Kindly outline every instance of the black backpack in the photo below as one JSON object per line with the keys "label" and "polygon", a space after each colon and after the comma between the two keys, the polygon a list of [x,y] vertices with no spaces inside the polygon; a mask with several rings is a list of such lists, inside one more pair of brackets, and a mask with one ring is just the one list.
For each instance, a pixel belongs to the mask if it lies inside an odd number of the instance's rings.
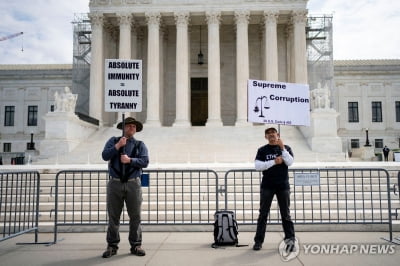
{"label": "black backpack", "polygon": [[213,249],[219,246],[233,245],[238,246],[238,227],[234,212],[232,211],[223,210],[219,211],[216,211],[214,215],[215,222],[214,223],[214,242],[212,245]]}

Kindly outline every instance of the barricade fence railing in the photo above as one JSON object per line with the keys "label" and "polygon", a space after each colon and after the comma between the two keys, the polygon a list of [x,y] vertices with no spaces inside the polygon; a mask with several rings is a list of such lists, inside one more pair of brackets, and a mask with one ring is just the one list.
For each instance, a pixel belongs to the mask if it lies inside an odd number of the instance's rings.
{"label": "barricade fence railing", "polygon": [[[388,172],[383,169],[289,169],[289,179],[291,194],[291,215],[294,222],[303,224],[311,223],[388,223],[390,218],[390,194],[388,190],[390,183]],[[258,217],[260,184],[262,177],[262,173],[252,169],[229,170],[225,176],[226,197],[225,202],[225,208],[235,211],[239,222],[243,224],[255,224]],[[279,208],[274,200],[271,208],[270,223],[280,223]],[[297,174],[303,174],[297,179],[299,183],[295,183]]]}
{"label": "barricade fence railing", "polygon": [[[393,193],[399,201],[400,203],[400,170],[388,170],[389,175],[392,181],[390,191],[393,192]],[[395,214],[393,214],[393,217],[395,217],[395,219],[400,219],[400,216],[398,212],[399,208],[397,208]]]}
{"label": "barricade fence railing", "polygon": [[0,172],[0,189],[1,193],[0,198],[0,227],[1,233],[0,242],[29,232],[34,231],[34,243],[38,245],[38,230],[39,208],[40,178],[39,172],[35,171],[26,171],[22,172]]}
{"label": "barricade fence railing", "polygon": [[[145,169],[144,173],[150,176],[149,186],[143,187],[142,225],[211,225],[214,221],[214,214],[216,210],[226,209],[234,211],[239,225],[256,225],[258,216],[260,188],[262,173],[253,169],[237,169],[217,173],[213,170],[193,169],[188,170],[176,169],[162,170]],[[395,177],[390,177],[387,170],[381,169],[344,169],[340,168],[324,169],[292,169],[288,171],[291,190],[291,215],[295,224],[386,224],[392,241],[392,215],[391,196],[397,201],[393,209],[399,206],[391,184],[395,182]],[[57,242],[58,226],[93,225],[107,225],[106,187],[109,179],[108,170],[66,170],[56,173],[54,188],[51,192],[54,197],[54,209],[50,212],[54,221],[54,243]],[[4,239],[26,232],[35,231],[35,241],[37,242],[40,178],[37,172],[21,172],[17,173],[1,173],[1,200],[0,204],[1,224]],[[274,199],[269,217],[269,224],[280,224],[279,207]],[[121,219],[121,225],[126,225],[130,222],[124,209]]]}
{"label": "barricade fence railing", "polygon": [[[296,224],[388,224],[389,240],[392,241],[392,216],[390,178],[388,171],[384,169],[289,169],[289,180],[291,192],[290,207],[292,220]],[[238,169],[227,171],[225,175],[225,189],[226,195],[224,208],[234,211],[239,224],[256,224],[259,212],[260,188],[263,173],[252,169]],[[279,208],[275,199],[272,204],[268,224],[280,224]]]}
{"label": "barricade fence railing", "polygon": [[[145,170],[143,174],[150,174],[150,183],[148,187],[142,187],[143,203],[142,201],[141,220],[143,225],[162,224],[179,225],[188,224],[193,225],[210,224],[213,220],[213,215],[219,203],[217,190],[218,184],[218,177],[216,172],[211,170]],[[87,225],[107,225],[106,187],[109,179],[108,170],[71,170],[58,172],[56,176],[55,191],[54,226],[54,242],[57,241],[58,226]],[[121,217],[121,225],[129,225],[128,215],[124,207]]]}
{"label": "barricade fence railing", "polygon": [[[389,177],[387,171],[383,169],[289,169],[289,179],[291,195],[291,215],[294,223],[387,223],[389,219],[390,206]],[[225,176],[226,195],[225,208],[236,211],[240,223],[255,224],[258,217],[260,184],[263,173],[250,169],[229,170]],[[273,201],[269,223],[280,223],[279,207]],[[314,174],[312,175],[301,175],[301,183],[295,184],[296,174]],[[304,183],[311,181],[315,183]]]}
{"label": "barricade fence railing", "polygon": [[[400,218],[400,170],[388,170],[390,176],[392,181],[390,190],[393,194],[394,196],[395,202],[399,203],[393,207],[394,212],[392,212],[392,217],[394,217],[394,219],[399,220]],[[399,236],[394,239],[394,240],[396,244],[400,243],[400,236]],[[391,240],[392,239],[388,240],[391,241]]]}

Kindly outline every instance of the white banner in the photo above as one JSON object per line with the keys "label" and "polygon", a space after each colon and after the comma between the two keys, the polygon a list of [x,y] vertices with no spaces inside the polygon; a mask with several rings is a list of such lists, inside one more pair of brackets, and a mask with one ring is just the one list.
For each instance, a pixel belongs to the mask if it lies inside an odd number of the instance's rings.
{"label": "white banner", "polygon": [[273,124],[290,125],[299,125],[310,126],[310,105],[309,86],[305,84],[300,84],[275,82],[256,80],[248,80],[248,122]]}
{"label": "white banner", "polygon": [[142,112],[142,60],[132,60],[110,59],[105,59],[105,110],[107,112]]}

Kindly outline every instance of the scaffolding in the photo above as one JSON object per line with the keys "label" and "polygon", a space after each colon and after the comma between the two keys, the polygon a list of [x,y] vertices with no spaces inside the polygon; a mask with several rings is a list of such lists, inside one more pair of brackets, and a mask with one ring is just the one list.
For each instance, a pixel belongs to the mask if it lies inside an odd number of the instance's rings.
{"label": "scaffolding", "polygon": [[311,90],[319,88],[328,88],[330,92],[330,99],[331,107],[334,108],[334,102],[332,97],[334,88],[333,79],[334,75],[333,58],[332,24],[332,16],[324,15],[319,16],[309,16],[307,20],[306,33],[308,68],[308,82]]}
{"label": "scaffolding", "polygon": [[74,14],[73,29],[73,57],[72,80],[72,92],[79,94],[78,98],[75,111],[79,113],[85,114],[89,114],[89,102],[90,80],[91,46],[91,25],[90,20],[87,13],[82,13],[78,14]]}

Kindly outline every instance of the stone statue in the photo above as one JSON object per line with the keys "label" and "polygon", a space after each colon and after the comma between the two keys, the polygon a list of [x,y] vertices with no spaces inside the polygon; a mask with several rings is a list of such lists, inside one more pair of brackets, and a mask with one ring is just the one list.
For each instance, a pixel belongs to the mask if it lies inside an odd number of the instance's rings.
{"label": "stone statue", "polygon": [[56,91],[54,95],[55,101],[55,112],[74,112],[78,95],[76,94],[72,94],[69,87],[64,87],[64,92],[60,94]]}
{"label": "stone statue", "polygon": [[324,88],[322,88],[320,83],[318,83],[318,88],[311,91],[311,106],[313,110],[316,109],[330,109],[330,91],[326,84]]}

